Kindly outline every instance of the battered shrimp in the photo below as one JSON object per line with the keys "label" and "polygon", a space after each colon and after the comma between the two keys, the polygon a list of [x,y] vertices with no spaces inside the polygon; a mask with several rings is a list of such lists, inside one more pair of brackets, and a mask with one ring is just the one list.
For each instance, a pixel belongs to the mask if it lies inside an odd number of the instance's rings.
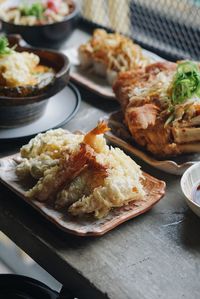
{"label": "battered shrimp", "polygon": [[[109,148],[106,144],[103,134],[109,130],[105,122],[100,122],[96,127],[85,135],[81,135],[78,139],[75,135],[71,134],[72,138],[65,137],[62,131],[51,131],[37,137],[30,142],[27,146],[23,147],[22,151],[27,157],[22,161],[26,161],[16,171],[18,175],[21,173],[25,176],[29,174],[34,178],[39,179],[36,185],[26,193],[26,196],[32,199],[53,204],[55,208],[67,213],[74,215],[91,214],[96,218],[101,218],[107,215],[112,208],[120,207],[133,200],[141,199],[145,194],[141,183],[142,173],[139,166],[121,151],[118,149]],[[53,135],[53,142],[51,137]]]}
{"label": "battered shrimp", "polygon": [[[99,186],[103,185],[104,181],[104,180],[108,175],[107,169],[102,167],[100,171],[96,169],[94,169],[90,166],[89,166],[81,172],[77,177],[60,192],[57,195],[55,206],[56,209],[60,209],[66,207],[68,207],[80,199],[84,196],[89,196],[95,188],[99,187]],[[99,165],[98,168],[100,168]]]}
{"label": "battered shrimp", "polygon": [[38,200],[39,201],[46,201],[51,199],[56,198],[56,194],[66,186],[66,184],[71,182],[84,168],[87,164],[88,160],[93,154],[89,147],[82,143],[80,146],[80,150],[68,157],[68,155],[61,158],[59,162],[59,166],[56,166],[48,170],[44,173],[44,177],[40,179],[36,185],[32,189],[27,192],[27,196]]}
{"label": "battered shrimp", "polygon": [[96,153],[101,153],[109,150],[109,148],[106,144],[105,138],[103,138],[103,134],[111,129],[107,127],[107,125],[105,121],[102,121],[98,123],[97,127],[96,127],[85,135],[83,141],[83,143],[87,144],[94,149]]}
{"label": "battered shrimp", "polygon": [[105,122],[100,122],[97,127],[85,135],[83,141],[83,145],[87,145],[91,149],[92,153],[90,157],[88,157],[87,164],[86,168],[80,173],[78,177],[74,178],[70,183],[66,185],[64,189],[60,192],[57,195],[55,206],[58,209],[66,207],[80,199],[83,196],[87,196],[96,188],[103,185],[105,179],[108,175],[106,166],[96,160],[97,155],[97,151],[103,148],[107,151],[107,147],[104,143],[104,138],[96,135],[101,134],[108,130],[108,128]]}
{"label": "battered shrimp", "polygon": [[142,173],[139,166],[129,157],[124,154],[120,149],[114,148],[116,149],[111,148],[110,152],[104,156],[104,162],[107,166],[107,162],[109,159],[109,163],[106,177],[103,177],[100,183],[93,186],[89,195],[85,194],[77,201],[69,207],[68,212],[75,216],[79,215],[88,214],[93,214],[95,218],[101,218],[107,215],[112,208],[120,207],[127,204],[131,201],[140,200],[144,197],[145,191],[144,193],[143,187],[140,180],[142,177]]}
{"label": "battered shrimp", "polygon": [[31,190],[27,192],[27,196],[36,199],[40,201],[46,201],[54,198],[55,201],[57,193],[64,189],[76,177],[81,173],[84,168],[89,168],[94,170],[99,173],[94,180],[99,181],[100,176],[101,178],[103,172],[106,177],[106,167],[96,161],[96,153],[94,153],[104,147],[104,151],[107,146],[102,141],[104,137],[96,135],[101,134],[108,130],[108,128],[105,122],[101,122],[97,127],[85,135],[83,142],[80,143],[80,147],[75,153],[70,155],[67,152],[59,161],[59,165],[51,168],[44,172],[44,175],[38,182]]}
{"label": "battered shrimp", "polygon": [[87,166],[85,166],[84,170],[68,184],[65,187],[62,191],[57,194],[57,196],[55,204],[55,208],[58,209],[62,208],[67,207],[77,201],[83,196],[87,196],[96,188],[103,185],[104,181],[104,179],[108,176],[107,167],[101,163],[97,162],[95,152],[93,152],[93,154],[89,157],[88,158],[87,162]]}

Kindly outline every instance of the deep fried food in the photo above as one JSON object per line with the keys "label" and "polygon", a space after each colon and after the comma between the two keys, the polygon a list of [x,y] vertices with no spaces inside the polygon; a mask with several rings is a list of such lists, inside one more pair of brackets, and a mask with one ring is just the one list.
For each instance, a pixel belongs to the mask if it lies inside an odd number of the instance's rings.
{"label": "deep fried food", "polygon": [[66,152],[72,153],[82,141],[84,137],[82,134],[71,134],[63,129],[59,128],[60,129],[50,130],[45,133],[42,133],[38,134],[35,138],[31,139],[29,143],[23,146],[20,150],[21,156],[28,159],[37,157],[42,154],[44,154],[52,158],[52,159],[56,159],[61,157],[61,153]]}
{"label": "deep fried food", "polygon": [[[133,160],[118,149],[109,148],[106,144],[103,134],[109,130],[105,122],[100,122],[95,128],[83,136],[75,137],[70,133],[68,137],[61,131],[51,131],[40,135],[31,140],[28,145],[24,146],[21,151],[26,158],[18,165],[16,172],[20,177],[30,175],[39,179],[35,186],[27,192],[27,196],[32,199],[53,204],[56,208],[74,215],[92,214],[94,217],[99,218],[106,216],[112,208],[119,207],[127,204],[128,202],[143,198],[144,192],[141,180],[143,179],[140,168]],[[69,140],[72,135],[71,143]],[[35,172],[32,169],[36,167]]]}
{"label": "deep fried food", "polygon": [[79,48],[79,57],[81,64],[82,68],[87,68],[92,66],[96,74],[106,77],[109,83],[112,84],[116,78],[116,77],[119,72],[131,70],[140,68],[145,66],[150,63],[151,63],[152,59],[144,55],[140,46],[136,44],[130,39],[124,36],[117,33],[108,33],[102,29],[96,29],[93,34],[92,38],[85,44],[81,45]]}
{"label": "deep fried food", "polygon": [[144,196],[144,192],[140,181],[142,177],[139,167],[132,159],[128,157],[119,149],[114,149],[112,148],[106,156],[105,154],[103,163],[108,164],[108,174],[105,178],[103,184],[93,189],[93,191],[88,196],[84,196],[77,201],[69,207],[69,212],[75,215],[79,215],[83,214],[94,213],[95,218],[101,218],[107,215],[112,208],[119,207],[125,205],[131,201],[135,200],[140,199]]}
{"label": "deep fried food", "polygon": [[181,62],[177,64],[169,62],[159,62],[147,66],[146,68],[136,71],[121,73],[118,78],[113,87],[116,96],[122,107],[125,122],[134,140],[156,156],[164,157],[177,155],[182,153],[195,152],[200,152],[200,146],[199,130],[200,124],[200,73],[198,64],[190,62]]}
{"label": "deep fried food", "polygon": [[40,201],[45,201],[55,197],[58,192],[63,189],[65,185],[74,179],[83,169],[86,164],[88,159],[91,155],[90,149],[85,145],[81,143],[80,150],[70,156],[63,154],[63,157],[59,160],[59,165],[45,171],[44,175],[32,189],[28,191],[27,196],[34,198]]}

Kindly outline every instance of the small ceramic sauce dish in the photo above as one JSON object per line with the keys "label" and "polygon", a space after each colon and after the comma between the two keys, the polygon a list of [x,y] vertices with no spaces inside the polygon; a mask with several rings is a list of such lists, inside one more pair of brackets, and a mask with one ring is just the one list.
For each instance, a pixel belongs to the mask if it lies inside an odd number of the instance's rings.
{"label": "small ceramic sauce dish", "polygon": [[197,184],[195,184],[192,190],[192,201],[194,202],[200,206],[200,179]]}
{"label": "small ceramic sauce dish", "polygon": [[182,191],[185,196],[186,202],[193,212],[200,217],[200,162],[197,162],[192,166],[187,169],[184,173],[181,179],[181,183],[180,181]]}

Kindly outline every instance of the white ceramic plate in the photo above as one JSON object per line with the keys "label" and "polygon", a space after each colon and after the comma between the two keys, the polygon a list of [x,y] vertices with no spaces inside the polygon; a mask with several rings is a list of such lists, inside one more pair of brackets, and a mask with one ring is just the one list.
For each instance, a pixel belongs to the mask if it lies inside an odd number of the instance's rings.
{"label": "white ceramic plate", "polygon": [[[78,83],[85,87],[91,91],[99,95],[111,100],[115,100],[115,96],[111,86],[108,83],[106,79],[97,75],[93,72],[92,68],[90,68],[86,70],[81,69],[80,64],[80,62],[78,56],[78,49],[76,48],[70,48],[65,50],[64,49],[63,53],[68,56],[69,59],[71,64],[70,77],[73,81]],[[157,55],[153,53],[143,49],[143,53],[147,56],[151,58],[155,61],[163,61],[164,59]]]}
{"label": "white ceramic plate", "polygon": [[20,126],[15,128],[10,128],[0,129],[0,140],[12,140],[22,138],[24,138],[35,135],[41,132],[64,125],[66,123],[75,115],[78,110],[81,98],[80,94],[76,87],[73,84],[69,83],[63,90],[51,98],[48,103],[45,112],[42,117],[35,121],[29,124]]}
{"label": "white ceramic plate", "polygon": [[150,153],[144,150],[135,143],[127,128],[123,124],[123,116],[121,110],[110,115],[109,119],[107,119],[108,125],[111,129],[105,136],[110,142],[126,151],[131,154],[139,158],[148,164],[152,166],[165,172],[177,175],[182,175],[186,170],[186,169],[200,160],[200,154],[186,154],[175,157],[170,159],[164,160],[158,160]]}
{"label": "white ceramic plate", "polygon": [[200,217],[200,205],[199,205],[195,202],[192,199],[192,194],[193,188],[198,184],[196,183],[200,182],[200,162],[199,162],[189,168],[188,169],[183,175],[181,179],[181,187],[182,191],[186,198],[186,201],[188,205],[192,210],[192,211]]}

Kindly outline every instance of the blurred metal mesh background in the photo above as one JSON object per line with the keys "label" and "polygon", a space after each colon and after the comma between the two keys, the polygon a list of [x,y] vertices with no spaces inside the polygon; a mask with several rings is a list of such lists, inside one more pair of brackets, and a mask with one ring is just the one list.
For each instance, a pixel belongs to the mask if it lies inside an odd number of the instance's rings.
{"label": "blurred metal mesh background", "polygon": [[187,58],[198,60],[200,59],[200,0],[82,0],[81,3],[82,11],[82,15],[84,19],[91,22],[125,34],[131,36],[133,39],[144,47],[172,60]]}

